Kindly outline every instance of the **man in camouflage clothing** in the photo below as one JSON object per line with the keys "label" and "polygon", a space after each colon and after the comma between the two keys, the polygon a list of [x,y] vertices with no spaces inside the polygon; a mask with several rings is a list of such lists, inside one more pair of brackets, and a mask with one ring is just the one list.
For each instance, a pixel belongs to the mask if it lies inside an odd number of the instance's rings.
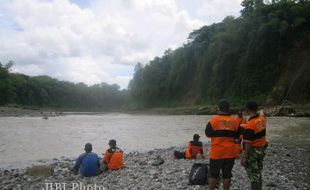
{"label": "man in camouflage clothing", "polygon": [[241,165],[245,166],[246,171],[251,183],[251,190],[262,190],[262,178],[263,160],[265,155],[265,151],[267,144],[266,137],[266,117],[263,115],[258,113],[258,106],[256,102],[250,100],[246,106],[248,112],[250,116],[248,124],[243,125],[244,129],[244,143],[245,141],[244,151],[241,160]]}
{"label": "man in camouflage clothing", "polygon": [[262,148],[251,148],[248,154],[248,156],[245,169],[246,169],[247,174],[252,184],[253,183],[259,183],[261,187],[262,179],[262,174],[261,174],[263,167],[263,161],[265,154],[265,149],[264,147]]}

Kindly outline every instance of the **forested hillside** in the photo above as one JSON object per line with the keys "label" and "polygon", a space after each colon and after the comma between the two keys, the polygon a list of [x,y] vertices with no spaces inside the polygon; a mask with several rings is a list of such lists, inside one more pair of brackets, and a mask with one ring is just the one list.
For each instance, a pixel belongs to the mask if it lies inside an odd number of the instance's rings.
{"label": "forested hillside", "polygon": [[131,105],[135,107],[148,107],[171,106],[203,104],[211,104],[222,98],[226,98],[235,104],[240,104],[249,99],[253,99],[266,104],[279,104],[286,100],[295,103],[309,102],[310,96],[310,2],[299,0],[274,0],[269,3],[263,3],[263,0],[246,0],[242,2],[243,9],[239,18],[228,16],[222,22],[203,27],[191,33],[188,38],[189,42],[174,50],[167,50],[164,56],[155,58],[144,66],[140,63],[136,65],[134,77],[129,86],[131,98]]}
{"label": "forested hillside", "polygon": [[75,84],[70,82],[60,81],[47,76],[39,76],[31,77],[21,74],[9,73],[9,70],[12,65],[12,61],[4,65],[0,64],[0,105],[4,105],[13,104],[25,106],[62,109],[63,110],[73,110],[96,111],[109,111],[121,109],[127,101],[128,94],[126,90],[120,90],[118,85],[109,85],[105,83],[88,86],[86,84],[82,83]]}
{"label": "forested hillside", "polygon": [[129,85],[127,90],[120,90],[117,85],[109,85],[105,83],[89,86],[82,83],[76,84],[57,80],[47,76],[30,77],[25,75],[9,72],[12,62],[5,64],[0,64],[0,105],[14,104],[28,106],[58,108],[70,110],[79,110],[100,111],[119,110],[125,108],[140,108],[213,104],[221,98],[226,98],[236,105],[242,104],[249,99],[255,99],[261,103],[276,105],[286,102],[299,103],[309,103],[310,97],[310,1],[296,0],[274,0],[269,3],[263,3],[263,0],[244,0],[242,3],[243,9],[239,18],[228,16],[222,22],[203,27],[190,33],[186,44],[174,50],[168,49],[162,57],[156,57],[144,66],[140,63],[136,64],[134,76]]}

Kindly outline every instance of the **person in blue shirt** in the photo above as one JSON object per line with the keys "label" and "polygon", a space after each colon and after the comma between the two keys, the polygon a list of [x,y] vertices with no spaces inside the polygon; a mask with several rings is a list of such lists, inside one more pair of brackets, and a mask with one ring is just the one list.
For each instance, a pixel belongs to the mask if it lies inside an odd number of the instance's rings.
{"label": "person in blue shirt", "polygon": [[89,177],[95,176],[100,174],[101,173],[100,166],[100,160],[97,154],[92,152],[92,146],[90,143],[86,143],[84,148],[85,152],[79,156],[75,162],[74,166],[70,169],[73,173],[78,174],[78,170],[79,171],[82,176]]}

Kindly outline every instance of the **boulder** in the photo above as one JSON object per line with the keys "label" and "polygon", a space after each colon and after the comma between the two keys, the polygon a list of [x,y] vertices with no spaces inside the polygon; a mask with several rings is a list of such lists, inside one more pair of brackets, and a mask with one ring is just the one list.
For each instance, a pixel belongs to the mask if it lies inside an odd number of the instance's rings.
{"label": "boulder", "polygon": [[45,177],[52,176],[54,172],[54,170],[52,166],[48,165],[35,165],[31,167],[26,169],[25,175],[31,176],[42,177],[40,176]]}
{"label": "boulder", "polygon": [[154,166],[158,166],[163,164],[164,162],[163,158],[162,158],[159,156],[158,156],[153,160],[152,165]]}

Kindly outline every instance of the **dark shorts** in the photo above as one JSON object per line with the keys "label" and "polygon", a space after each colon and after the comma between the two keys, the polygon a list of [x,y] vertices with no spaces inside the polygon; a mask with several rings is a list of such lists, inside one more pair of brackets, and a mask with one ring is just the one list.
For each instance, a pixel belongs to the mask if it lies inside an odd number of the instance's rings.
{"label": "dark shorts", "polygon": [[224,179],[233,177],[232,176],[232,169],[234,165],[234,158],[231,158],[227,159],[210,159],[210,177],[215,178],[219,178],[220,170],[222,173],[222,178]]}

